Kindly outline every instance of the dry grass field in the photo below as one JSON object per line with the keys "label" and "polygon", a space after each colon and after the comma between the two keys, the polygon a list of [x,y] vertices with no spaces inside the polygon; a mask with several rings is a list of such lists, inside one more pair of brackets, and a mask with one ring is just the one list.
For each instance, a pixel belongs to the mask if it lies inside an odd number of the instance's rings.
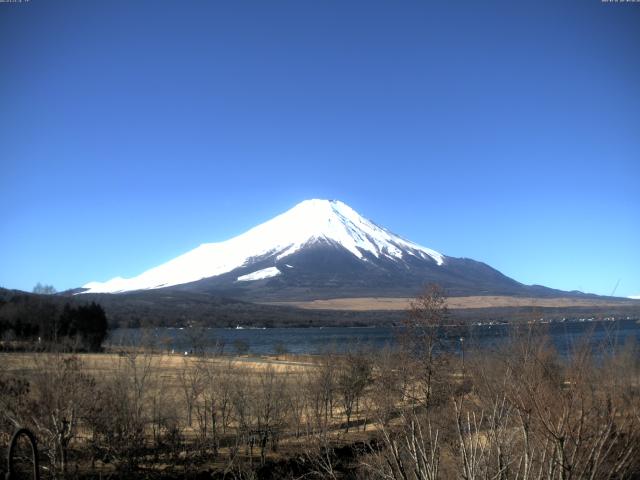
{"label": "dry grass field", "polygon": [[[457,309],[515,307],[557,307],[561,308],[576,307],[602,307],[639,306],[640,302],[633,300],[609,300],[566,298],[543,298],[500,296],[467,296],[465,297],[449,297],[446,302],[449,309]],[[280,305],[293,306],[306,309],[339,310],[368,311],[378,311],[382,310],[395,311],[407,310],[412,299],[405,298],[360,297],[362,298],[344,298],[294,302],[271,302],[270,305]]]}
{"label": "dry grass field", "polygon": [[[114,476],[118,478],[146,478],[261,479],[278,479],[421,480],[441,478],[499,478],[509,464],[511,478],[563,479],[563,471],[577,471],[575,478],[605,479],[613,469],[621,474],[613,478],[635,478],[640,469],[636,454],[640,439],[640,367],[638,347],[632,343],[595,358],[590,348],[578,350],[569,358],[559,358],[540,326],[524,325],[510,343],[497,351],[467,352],[466,356],[439,353],[438,316],[427,316],[399,349],[316,356],[185,356],[146,350],[127,350],[97,354],[25,353],[0,353],[0,456],[16,426],[28,426],[38,436],[44,478],[90,478]],[[437,475],[405,475],[405,469],[416,467]],[[431,311],[441,312],[439,302]],[[433,299],[425,297],[423,307]]]}
{"label": "dry grass field", "polygon": [[[169,354],[163,353],[128,355],[113,353],[77,353],[73,355],[82,361],[84,373],[99,376],[108,376],[113,373],[122,362],[133,358],[140,368],[144,363],[150,362],[151,370],[165,378],[175,378],[180,370],[192,368],[205,363],[221,369],[227,368],[231,365],[244,371],[248,374],[261,372],[269,368],[280,373],[300,372],[314,367],[311,357],[286,355],[258,357],[239,356],[227,357],[207,357],[183,356],[179,354]],[[54,358],[58,358],[59,354],[23,352],[0,352],[0,361],[3,365],[3,371],[7,373],[27,372],[41,368],[51,363]]]}
{"label": "dry grass field", "polygon": [[[51,456],[51,463],[64,472],[73,458],[76,471],[106,475],[125,469],[129,461],[156,473],[168,469],[172,472],[210,468],[216,471],[233,471],[231,478],[243,478],[244,471],[269,462],[287,461],[289,457],[302,454],[314,458],[323,444],[346,445],[365,440],[374,427],[370,417],[362,428],[356,426],[368,418],[364,402],[358,406],[363,391],[343,400],[337,390],[339,362],[316,357],[287,355],[258,357],[238,356],[185,356],[174,354],[129,351],[114,353],[94,353],[0,352],[0,394],[4,387],[14,398],[0,398],[0,407],[9,406],[3,413],[37,432],[42,451]],[[0,426],[0,451],[4,448],[15,421]],[[21,394],[12,388],[11,378],[28,381],[29,388]],[[74,431],[56,432],[55,426],[66,422]],[[64,461],[56,452],[63,444],[69,458]],[[31,420],[43,415],[50,416],[43,422]],[[98,453],[86,456],[97,448]],[[344,424],[357,425],[350,429]]]}
{"label": "dry grass field", "polygon": [[[292,473],[304,468],[303,478],[374,478],[401,479],[401,461],[412,464],[412,453],[421,449],[428,455],[430,468],[441,470],[440,478],[454,478],[470,468],[466,461],[491,472],[497,449],[512,445],[506,454],[516,466],[524,454],[550,474],[541,478],[556,480],[556,459],[547,456],[560,448],[550,441],[589,428],[584,447],[578,444],[575,468],[595,471],[595,478],[605,478],[610,465],[632,474],[637,466],[630,455],[638,438],[637,407],[625,400],[627,380],[588,367],[569,383],[546,377],[548,356],[540,349],[531,364],[514,357],[507,360],[517,371],[528,372],[522,380],[500,391],[511,375],[499,359],[480,359],[478,364],[469,364],[466,375],[454,370],[439,375],[433,400],[427,405],[406,386],[425,386],[417,364],[408,369],[379,357],[365,391],[351,398],[348,388],[358,389],[350,381],[350,365],[269,358],[201,358],[154,354],[79,354],[81,373],[67,369],[72,356],[49,354],[0,354],[2,378],[29,378],[32,406],[25,404],[37,435],[49,469],[55,467],[62,478],[72,467],[76,478],[117,475],[133,478],[182,478],[189,472],[217,472],[205,478],[291,478]],[[541,442],[530,447],[520,439],[518,407],[542,416],[531,425],[550,420],[563,422],[561,432],[540,430]],[[608,438],[615,450],[593,466],[593,457],[587,452],[603,450],[598,438]],[[58,420],[70,421],[74,431],[56,433],[54,426]],[[348,398],[357,400],[349,417],[346,411]],[[100,383],[84,386],[84,374]],[[464,448],[473,448],[476,456],[467,460]],[[370,445],[354,457],[355,445]],[[577,412],[572,405],[578,401],[587,408]],[[55,451],[64,444],[65,460]],[[214,376],[215,384],[209,385],[205,372]],[[613,398],[602,393],[622,389]],[[273,472],[282,467],[287,474],[273,476]],[[0,431],[0,449],[7,439]],[[464,385],[473,378],[473,391]],[[415,431],[418,421],[424,431]],[[598,432],[611,429],[604,437]]]}

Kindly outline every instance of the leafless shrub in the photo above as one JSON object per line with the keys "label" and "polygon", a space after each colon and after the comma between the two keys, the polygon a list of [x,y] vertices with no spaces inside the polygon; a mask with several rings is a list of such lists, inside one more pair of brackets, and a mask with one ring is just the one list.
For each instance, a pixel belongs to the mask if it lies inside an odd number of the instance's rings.
{"label": "leafless shrub", "polygon": [[336,388],[336,379],[334,366],[336,362],[334,354],[326,353],[320,358],[316,367],[307,371],[304,378],[303,387],[306,392],[308,400],[307,427],[307,435],[318,435],[325,436],[330,428],[330,424],[333,417],[333,411],[334,399]]}
{"label": "leafless shrub", "polygon": [[391,420],[399,414],[402,408],[403,402],[406,397],[407,374],[405,366],[404,357],[401,352],[395,351],[387,347],[378,353],[373,360],[373,364],[372,379],[373,383],[370,394],[371,416],[383,426],[388,427]]}
{"label": "leafless shrub", "polygon": [[183,364],[179,371],[178,377],[180,388],[186,408],[187,420],[187,425],[191,428],[192,422],[193,408],[198,398],[203,391],[205,378],[204,377],[205,373],[199,364],[192,362],[190,358],[186,357],[183,360]]}
{"label": "leafless shrub", "polygon": [[152,367],[153,356],[149,353],[139,354],[133,352],[119,357],[113,366],[113,375],[102,379],[93,393],[92,407],[86,417],[87,426],[91,432],[91,442],[95,456],[106,462],[115,462],[119,468],[134,469],[137,465],[138,459],[144,454],[147,437],[147,427],[155,425],[158,441],[162,429],[171,429],[171,423],[168,418],[161,416],[157,401],[155,411],[153,398],[159,398],[153,394],[157,386]]}
{"label": "leafless shrub", "polygon": [[289,402],[283,376],[276,373],[272,366],[269,366],[263,371],[259,373],[255,393],[252,400],[255,404],[255,426],[253,433],[257,438],[260,449],[261,463],[264,464],[266,450],[269,441],[273,450],[277,449],[279,438],[286,428],[288,413],[286,408]]}
{"label": "leafless shrub", "polygon": [[622,381],[613,374],[609,361],[620,362],[623,358],[614,354],[609,360],[593,358],[591,347],[586,344],[575,348],[568,360],[560,361],[545,336],[529,328],[520,332],[519,336],[495,356],[475,359],[470,373],[474,381],[474,391],[452,399],[459,439],[457,452],[461,477],[466,478],[520,478],[524,479],[623,478],[634,469],[634,459],[640,442],[638,417],[633,406],[640,401],[640,397],[629,381]]}
{"label": "leafless shrub", "polygon": [[371,383],[372,366],[371,361],[367,354],[362,351],[350,351],[340,359],[337,368],[337,377],[336,382],[341,406],[346,417],[345,428],[345,432],[349,431],[352,415],[358,412],[359,403],[364,393],[366,388]]}
{"label": "leafless shrub", "polygon": [[427,286],[421,294],[411,301],[409,310],[404,324],[405,330],[401,340],[406,360],[410,367],[412,375],[410,382],[413,388],[406,391],[412,396],[413,403],[428,407],[435,401],[441,401],[443,388],[445,379],[442,374],[446,369],[449,357],[445,354],[448,348],[445,327],[449,321],[445,294],[440,286],[432,284]]}
{"label": "leafless shrub", "polygon": [[438,429],[434,428],[427,416],[415,414],[410,408],[401,413],[398,424],[393,427],[383,424],[379,424],[379,430],[382,448],[372,448],[370,454],[360,460],[363,468],[371,478],[394,480],[434,480],[440,477],[440,463],[441,449]]}

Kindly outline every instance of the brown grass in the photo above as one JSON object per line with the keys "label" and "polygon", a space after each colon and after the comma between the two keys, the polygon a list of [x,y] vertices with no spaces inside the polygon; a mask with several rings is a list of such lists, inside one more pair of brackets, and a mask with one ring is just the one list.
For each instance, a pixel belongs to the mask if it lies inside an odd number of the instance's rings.
{"label": "brown grass", "polygon": [[[513,297],[509,296],[467,296],[465,297],[449,297],[447,301],[448,308],[453,309],[510,307],[587,307],[632,306],[639,306],[640,302],[632,300],[616,300],[582,299],[562,297],[556,298]],[[292,302],[269,302],[269,304],[291,306],[307,309],[338,310],[368,311],[379,310],[395,311],[408,309],[411,298],[401,298],[362,297],[358,298],[345,298]]]}
{"label": "brown grass", "polygon": [[[277,372],[302,372],[309,368],[315,368],[314,364],[305,356],[299,358],[293,355],[279,356],[250,357],[244,356],[203,358],[190,356],[188,357],[177,354],[152,354],[151,359],[151,367],[162,375],[176,376],[178,371],[193,366],[198,362],[206,361],[224,368],[230,362],[241,369],[257,373],[271,367]],[[114,366],[125,359],[116,353],[81,353],[72,355],[81,358],[85,367],[85,373],[104,375],[114,371]],[[34,357],[39,359],[38,365],[42,365],[43,357],[57,354],[25,352],[13,352],[9,353],[1,352],[0,357],[5,372],[26,372],[37,367],[34,361]],[[142,362],[143,356],[139,355],[137,361]]]}

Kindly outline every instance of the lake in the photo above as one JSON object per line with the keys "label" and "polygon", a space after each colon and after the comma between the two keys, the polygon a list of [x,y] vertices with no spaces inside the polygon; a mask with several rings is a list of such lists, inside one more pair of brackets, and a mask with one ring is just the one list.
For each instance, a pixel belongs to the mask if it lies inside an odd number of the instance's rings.
{"label": "lake", "polygon": [[[362,346],[376,349],[395,345],[401,329],[397,327],[319,327],[315,328],[226,329],[222,328],[168,328],[140,329],[117,329],[111,332],[108,343],[112,345],[138,345],[142,343],[151,343],[159,347],[183,353],[191,351],[194,345],[212,351],[219,345],[224,345],[224,353],[236,353],[239,349],[251,354],[272,354],[285,351],[296,354],[317,354],[330,349],[341,353]],[[619,346],[631,337],[640,342],[640,323],[634,319],[624,319],[605,321],[584,321],[554,322],[536,326],[546,331],[560,354],[565,355],[575,346],[587,340],[595,351],[602,345]],[[515,334],[514,326],[505,324],[478,324],[467,327],[445,330],[454,348],[459,350],[461,345],[466,349],[476,346],[485,349],[495,348]]]}

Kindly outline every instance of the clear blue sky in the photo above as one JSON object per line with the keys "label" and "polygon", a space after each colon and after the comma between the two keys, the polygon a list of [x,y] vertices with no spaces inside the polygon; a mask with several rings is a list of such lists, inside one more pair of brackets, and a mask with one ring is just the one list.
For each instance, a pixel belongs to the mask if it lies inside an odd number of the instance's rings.
{"label": "clear blue sky", "polygon": [[452,256],[464,256],[484,261],[519,281],[610,295],[619,279],[618,296],[640,293],[640,4],[603,3],[599,0],[501,1],[175,1],[70,1],[32,0],[25,3],[0,3],[0,286],[29,290],[38,282],[52,284],[60,290],[119,275],[132,276],[203,243],[225,240],[307,198],[337,198],[402,236]]}

